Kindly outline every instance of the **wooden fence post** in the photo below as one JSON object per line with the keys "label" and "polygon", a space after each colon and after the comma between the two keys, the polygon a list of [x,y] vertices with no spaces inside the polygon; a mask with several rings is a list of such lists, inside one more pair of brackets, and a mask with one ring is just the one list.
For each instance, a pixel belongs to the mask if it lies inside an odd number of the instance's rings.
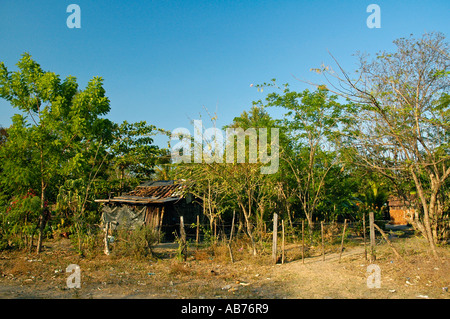
{"label": "wooden fence post", "polygon": [[285,235],[284,220],[280,221],[282,222],[282,261],[281,259],[282,264],[284,264],[285,256]]}
{"label": "wooden fence post", "polygon": [[109,245],[108,236],[109,229],[110,223],[108,222],[106,222],[105,227],[105,234],[104,241],[105,247],[104,252],[106,255],[110,255]]}
{"label": "wooden fence post", "polygon": [[323,221],[321,221],[321,231],[322,247],[322,258],[324,262],[325,260],[325,256],[324,241],[324,234]]}
{"label": "wooden fence post", "polygon": [[162,207],[161,213],[160,216],[158,231],[158,243],[160,243],[161,239],[161,232],[163,221],[165,209],[165,207]]}
{"label": "wooden fence post", "polygon": [[365,260],[367,260],[367,256],[366,239],[366,227],[365,216],[365,212],[363,212],[363,236],[364,250],[364,254]]}
{"label": "wooden fence post", "polygon": [[217,233],[217,222],[215,218],[214,221],[214,243],[216,244],[218,242]]}
{"label": "wooden fence post", "polygon": [[199,219],[199,215],[197,215],[197,219],[196,232],[196,246],[198,250],[199,247],[199,225],[200,227]]}
{"label": "wooden fence post", "polygon": [[276,213],[274,213],[273,222],[273,236],[272,255],[272,259],[274,264],[278,263],[277,262],[277,230],[278,224],[277,226],[278,218],[278,214]]}
{"label": "wooden fence post", "polygon": [[339,262],[340,262],[341,257],[343,250],[343,246],[344,242],[345,234],[347,223],[347,219],[345,219],[344,222],[344,227],[342,235],[341,245],[340,249]]}
{"label": "wooden fence post", "polygon": [[375,249],[375,239],[374,220],[374,213],[371,209],[371,211],[369,211],[369,215],[370,231],[370,244],[371,248],[370,257],[370,262],[374,262],[376,260]]}
{"label": "wooden fence post", "polygon": [[187,258],[187,249],[186,234],[184,226],[184,217],[182,216],[180,216],[180,234],[181,238],[180,245],[180,252],[184,260],[185,262]]}
{"label": "wooden fence post", "polygon": [[304,249],[305,251],[304,246],[304,220],[302,220],[302,262],[304,265]]}

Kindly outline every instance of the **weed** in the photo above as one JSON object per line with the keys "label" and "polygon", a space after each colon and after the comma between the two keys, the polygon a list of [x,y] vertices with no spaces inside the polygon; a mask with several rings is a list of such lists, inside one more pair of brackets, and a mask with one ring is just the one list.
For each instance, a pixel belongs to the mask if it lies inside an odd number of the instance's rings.
{"label": "weed", "polygon": [[137,258],[145,258],[153,256],[153,247],[158,241],[158,233],[152,229],[146,226],[142,226],[132,230],[118,230],[115,237],[114,242],[112,246],[112,251],[117,255],[125,256],[129,256]]}

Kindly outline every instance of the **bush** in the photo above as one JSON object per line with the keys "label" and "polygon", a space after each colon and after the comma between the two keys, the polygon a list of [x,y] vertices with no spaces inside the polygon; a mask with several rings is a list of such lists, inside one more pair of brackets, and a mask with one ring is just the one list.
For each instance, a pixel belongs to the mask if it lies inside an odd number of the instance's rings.
{"label": "bush", "polygon": [[13,197],[9,202],[6,202],[5,198],[2,198],[0,202],[0,249],[2,250],[14,247],[21,249],[26,248],[31,249],[32,239],[36,234],[38,220],[41,213],[41,203],[40,198],[36,196],[35,197],[31,191],[25,195]]}
{"label": "bush", "polygon": [[0,233],[0,251],[6,250],[9,246],[8,244],[8,240]]}
{"label": "bush", "polygon": [[111,247],[114,254],[124,256],[131,256],[137,258],[145,258],[153,255],[152,249],[154,245],[158,242],[158,233],[153,229],[144,225],[132,230],[127,230],[123,229],[117,231],[115,239],[112,247]]}
{"label": "bush", "polygon": [[71,242],[73,249],[79,253],[81,257],[86,257],[93,256],[100,251],[100,247],[102,247],[103,239],[103,234],[97,230],[94,226],[89,225],[80,231],[71,233],[69,238]]}

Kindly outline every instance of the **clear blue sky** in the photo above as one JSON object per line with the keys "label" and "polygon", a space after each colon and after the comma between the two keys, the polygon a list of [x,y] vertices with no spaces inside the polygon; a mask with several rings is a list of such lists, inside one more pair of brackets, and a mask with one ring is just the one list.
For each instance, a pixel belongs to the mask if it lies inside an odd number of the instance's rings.
{"label": "clear blue sky", "polygon": [[[29,52],[44,70],[52,71],[63,77],[75,75],[82,89],[92,76],[102,76],[111,105],[110,119],[116,122],[142,120],[168,130],[183,126],[193,131],[190,120],[199,118],[200,113],[206,122],[205,107],[212,113],[217,111],[219,127],[229,123],[243,111],[249,109],[253,101],[264,98],[264,94],[249,86],[276,78],[281,83],[289,82],[294,89],[302,90],[308,86],[295,80],[292,76],[315,81],[322,80],[309,69],[332,63],[328,50],[350,71],[355,69],[357,61],[353,55],[357,50],[371,53],[392,48],[392,40],[412,34],[420,37],[424,32],[439,31],[449,37],[450,25],[449,21],[450,0],[428,1],[365,1],[361,0],[311,1],[192,1],[144,0],[136,1],[98,0],[93,1],[73,0],[34,1],[0,0],[0,59],[12,71],[23,52]],[[367,6],[373,2],[381,7],[381,29],[369,29],[366,24]],[[77,3],[81,9],[81,29],[69,29],[66,24],[68,4]],[[0,125],[8,127],[15,110],[4,100],[0,100]]]}

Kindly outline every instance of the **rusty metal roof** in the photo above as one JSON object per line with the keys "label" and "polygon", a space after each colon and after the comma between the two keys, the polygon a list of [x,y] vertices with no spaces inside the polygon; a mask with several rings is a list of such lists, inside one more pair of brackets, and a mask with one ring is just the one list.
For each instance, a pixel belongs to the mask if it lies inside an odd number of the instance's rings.
{"label": "rusty metal roof", "polygon": [[171,184],[173,185],[159,186],[141,186],[132,191],[127,194],[131,196],[148,197],[166,198],[173,197],[182,197],[182,189],[181,185],[177,184]]}
{"label": "rusty metal roof", "polygon": [[411,206],[411,202],[403,199],[403,198],[396,196],[390,195],[388,199],[388,206],[391,207],[409,207]]}
{"label": "rusty metal roof", "polygon": [[123,195],[108,199],[98,199],[94,202],[111,203],[117,202],[115,203],[147,204],[151,204],[164,203],[176,201],[180,200],[183,196],[183,191],[184,187],[179,184],[165,184],[167,185],[155,186],[139,186],[134,190],[127,193]]}

